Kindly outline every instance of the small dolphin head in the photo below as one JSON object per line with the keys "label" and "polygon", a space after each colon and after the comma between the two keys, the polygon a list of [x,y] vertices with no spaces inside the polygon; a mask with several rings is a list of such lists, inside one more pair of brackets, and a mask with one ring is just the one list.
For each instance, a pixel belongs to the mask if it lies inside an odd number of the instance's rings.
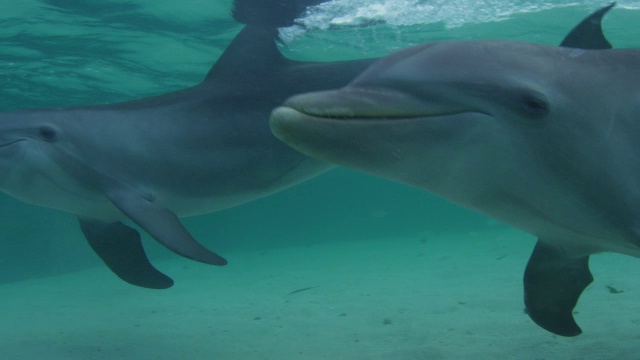
{"label": "small dolphin head", "polygon": [[51,149],[56,147],[60,139],[60,129],[54,124],[45,120],[34,119],[34,113],[26,111],[18,111],[3,114],[0,120],[0,166],[3,170],[1,175],[3,183],[9,181],[16,176],[23,176],[18,174],[24,171],[33,171],[34,167],[38,167],[42,165],[45,158],[49,157],[51,153]]}
{"label": "small dolphin head", "polygon": [[86,194],[79,194],[77,190],[70,190],[80,188],[78,178],[79,173],[69,170],[78,168],[73,163],[77,161],[72,155],[72,150],[66,134],[55,118],[57,110],[19,111],[3,113],[0,117],[0,189],[12,196],[29,203],[56,208],[71,212],[76,209],[69,208],[69,203],[76,203],[75,198],[86,198]]}

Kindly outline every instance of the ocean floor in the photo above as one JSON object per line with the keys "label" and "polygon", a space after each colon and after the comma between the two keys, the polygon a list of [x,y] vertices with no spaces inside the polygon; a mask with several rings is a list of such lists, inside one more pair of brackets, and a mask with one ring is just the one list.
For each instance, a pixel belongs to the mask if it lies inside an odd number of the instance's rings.
{"label": "ocean floor", "polygon": [[581,298],[576,317],[585,333],[575,338],[563,338],[547,333],[532,323],[524,313],[521,281],[523,270],[534,243],[532,236],[508,229],[487,232],[432,234],[417,238],[380,241],[340,242],[256,252],[241,252],[224,254],[231,262],[226,268],[216,268],[177,258],[156,264],[173,277],[177,285],[166,291],[140,289],[121,282],[104,267],[53,277],[0,285],[2,316],[0,349],[2,359],[334,359],[635,359],[640,347],[640,260],[625,256],[607,254],[592,256],[592,271],[596,279]]}

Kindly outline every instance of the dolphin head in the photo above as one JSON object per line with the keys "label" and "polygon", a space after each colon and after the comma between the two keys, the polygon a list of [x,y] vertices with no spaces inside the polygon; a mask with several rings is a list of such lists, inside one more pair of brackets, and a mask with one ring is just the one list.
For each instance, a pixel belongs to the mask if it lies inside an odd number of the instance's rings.
{"label": "dolphin head", "polygon": [[[596,109],[583,94],[602,81],[592,75],[580,59],[586,51],[510,41],[458,41],[427,44],[402,51],[376,62],[344,89],[303,94],[289,98],[284,105],[273,112],[270,123],[275,136],[302,152],[322,159],[425,186],[425,182],[439,181],[444,175],[463,170],[460,164],[464,162],[468,176],[477,170],[472,163],[496,163],[501,157],[505,167],[517,168],[535,160],[531,151],[525,149],[534,138],[553,137],[571,130],[570,118],[583,119],[579,125],[586,132],[595,133],[601,130],[599,123],[587,123],[591,117],[579,116],[584,112],[602,112],[608,109]],[[581,141],[579,134],[575,134],[574,141]]]}
{"label": "dolphin head", "polygon": [[[604,232],[586,225],[585,218],[598,217],[595,211],[579,219],[571,209],[592,209],[594,203],[606,203],[603,193],[619,196],[621,202],[640,177],[640,170],[634,155],[632,134],[637,131],[638,96],[620,97],[621,93],[638,94],[634,80],[639,75],[634,64],[639,56],[632,50],[582,50],[511,41],[483,40],[432,43],[404,50],[378,61],[343,89],[296,95],[272,112],[270,124],[275,135],[299,151],[321,159],[420,187],[539,235],[551,227],[546,223],[550,217],[564,222],[560,227],[582,232]],[[619,209],[610,209],[611,218],[631,217]],[[618,195],[604,189],[614,188]]]}
{"label": "dolphin head", "polygon": [[90,184],[80,180],[82,170],[74,164],[79,161],[73,157],[71,137],[58,122],[55,109],[48,111],[19,111],[3,113],[0,119],[0,189],[5,192],[25,202],[55,208],[73,213],[78,213],[82,210],[77,207],[87,202],[91,197],[96,197],[89,189]]}
{"label": "dolphin head", "polygon": [[49,161],[43,161],[51,156],[52,150],[56,148],[61,140],[60,129],[54,124],[46,120],[36,119],[28,112],[4,113],[0,123],[0,182],[4,188],[9,187],[14,184],[43,177],[41,166],[46,165]]}

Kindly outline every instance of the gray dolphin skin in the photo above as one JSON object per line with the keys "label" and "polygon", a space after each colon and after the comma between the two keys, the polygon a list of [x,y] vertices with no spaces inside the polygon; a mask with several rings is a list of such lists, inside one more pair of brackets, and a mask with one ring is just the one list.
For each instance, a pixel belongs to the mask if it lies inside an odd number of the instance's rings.
{"label": "gray dolphin skin", "polygon": [[166,247],[185,257],[208,264],[225,265],[227,261],[199,244],[180,223],[179,217],[206,213],[230,207],[273,193],[326,171],[331,166],[301,154],[277,140],[270,132],[268,121],[271,110],[296,93],[343,86],[371,64],[372,60],[319,63],[291,61],[282,56],[276,47],[277,27],[290,24],[304,6],[322,2],[317,0],[295,1],[235,1],[234,17],[247,24],[216,62],[203,82],[196,86],[164,95],[111,105],[6,112],[0,114],[0,190],[25,202],[61,210],[78,216],[81,228],[90,245],[114,273],[131,284],[149,288],[169,288],[174,282],[150,264],[142,246],[138,232],[121,221],[129,219]]}
{"label": "gray dolphin skin", "polygon": [[308,155],[422,188],[535,235],[538,240],[525,271],[524,282],[526,311],[533,321],[545,329],[559,335],[574,336],[582,332],[571,315],[580,295],[593,279],[588,266],[589,255],[607,251],[640,257],[640,137],[640,49],[611,49],[602,32],[599,21],[613,4],[591,15],[568,36],[560,47],[504,40],[448,41],[427,44],[400,51],[379,61],[343,89],[294,96],[273,112],[270,121],[274,134],[289,145]]}

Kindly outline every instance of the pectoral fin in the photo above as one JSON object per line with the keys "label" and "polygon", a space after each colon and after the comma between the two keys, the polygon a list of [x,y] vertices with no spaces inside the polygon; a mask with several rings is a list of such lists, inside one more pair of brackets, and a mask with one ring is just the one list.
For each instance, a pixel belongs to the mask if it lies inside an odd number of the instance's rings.
{"label": "pectoral fin", "polygon": [[589,256],[575,258],[568,256],[563,250],[547,244],[542,241],[538,241],[530,258],[525,271],[524,278],[525,308],[528,314],[533,321],[543,328],[555,334],[563,336],[578,336],[582,331],[573,318],[573,310],[582,292],[593,280],[588,264]]}
{"label": "pectoral fin", "polygon": [[141,244],[140,236],[137,231],[119,222],[108,223],[89,219],[79,219],[80,226],[89,244],[98,255],[113,272],[123,280],[131,284],[152,289],[164,289],[173,286],[173,280],[157,270],[149,261]]}
{"label": "pectoral fin", "polygon": [[135,192],[127,189],[115,189],[107,192],[106,194],[116,207],[159,242],[171,250],[178,254],[191,259],[205,263],[222,266],[227,264],[226,260],[198,243],[187,231],[173,212],[146,199]]}

